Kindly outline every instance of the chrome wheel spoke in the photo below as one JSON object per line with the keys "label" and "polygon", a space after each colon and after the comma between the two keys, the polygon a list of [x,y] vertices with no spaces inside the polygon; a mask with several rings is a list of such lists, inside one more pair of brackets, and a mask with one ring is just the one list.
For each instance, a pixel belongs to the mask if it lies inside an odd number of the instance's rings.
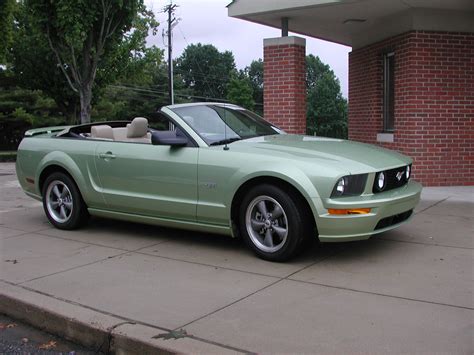
{"label": "chrome wheel spoke", "polygon": [[263,241],[263,244],[268,247],[274,247],[272,232],[270,229],[267,229],[265,233],[265,237]]}
{"label": "chrome wheel spoke", "polygon": [[70,211],[71,210],[73,205],[72,202],[66,201],[62,203],[64,204],[63,205],[67,208],[66,209]]}
{"label": "chrome wheel spoke", "polygon": [[274,231],[278,236],[281,239],[285,237],[287,233],[287,230],[284,228],[279,226],[275,226],[274,224],[273,229]]}
{"label": "chrome wheel spoke", "polygon": [[62,219],[66,219],[67,217],[66,210],[65,206],[61,206],[60,209],[60,216]]}
{"label": "chrome wheel spoke", "polygon": [[69,196],[69,190],[65,187],[67,186],[63,186],[63,191],[62,189],[61,196],[59,197],[64,198],[66,197]]}
{"label": "chrome wheel spoke", "polygon": [[257,204],[257,207],[260,213],[262,214],[263,218],[267,218],[268,213],[266,205],[264,199]]}
{"label": "chrome wheel spoke", "polygon": [[55,185],[52,190],[54,194],[57,198],[60,198],[61,196],[61,194],[59,190],[58,185]]}
{"label": "chrome wheel spoke", "polygon": [[283,215],[283,211],[281,207],[279,205],[275,204],[273,209],[271,213],[273,219],[276,219],[282,216]]}
{"label": "chrome wheel spoke", "polygon": [[59,202],[50,200],[50,202],[49,202],[52,208],[54,209],[58,208],[59,204]]}
{"label": "chrome wheel spoke", "polygon": [[257,220],[255,219],[251,219],[251,225],[252,229],[258,232],[265,226],[265,223],[262,221]]}

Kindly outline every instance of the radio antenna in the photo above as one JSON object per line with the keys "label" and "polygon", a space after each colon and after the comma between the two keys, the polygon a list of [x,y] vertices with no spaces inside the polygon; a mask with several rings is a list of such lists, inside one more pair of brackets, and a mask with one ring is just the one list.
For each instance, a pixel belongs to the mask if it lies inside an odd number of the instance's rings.
{"label": "radio antenna", "polygon": [[226,109],[226,103],[224,103],[224,138],[225,142],[223,150],[227,151],[229,148],[227,144],[227,129],[226,114],[227,110]]}

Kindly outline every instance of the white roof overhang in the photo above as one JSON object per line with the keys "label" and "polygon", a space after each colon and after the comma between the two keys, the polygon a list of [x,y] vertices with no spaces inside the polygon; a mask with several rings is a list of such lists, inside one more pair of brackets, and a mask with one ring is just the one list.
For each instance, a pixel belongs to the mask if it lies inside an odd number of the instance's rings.
{"label": "white roof overhang", "polygon": [[291,0],[236,0],[228,5],[228,12],[229,16],[281,29],[282,18],[288,18],[288,25],[289,31],[351,46],[356,48],[395,35],[412,30],[467,32],[474,32],[474,0]]}

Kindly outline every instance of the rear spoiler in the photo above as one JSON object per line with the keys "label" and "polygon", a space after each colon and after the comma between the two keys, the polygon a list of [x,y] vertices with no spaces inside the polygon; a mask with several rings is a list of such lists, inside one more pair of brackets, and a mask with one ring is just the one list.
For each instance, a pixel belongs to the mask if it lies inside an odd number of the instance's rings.
{"label": "rear spoiler", "polygon": [[68,129],[73,126],[55,126],[51,127],[37,128],[26,131],[24,134],[25,137],[30,137],[40,135],[51,135],[54,133],[60,132]]}

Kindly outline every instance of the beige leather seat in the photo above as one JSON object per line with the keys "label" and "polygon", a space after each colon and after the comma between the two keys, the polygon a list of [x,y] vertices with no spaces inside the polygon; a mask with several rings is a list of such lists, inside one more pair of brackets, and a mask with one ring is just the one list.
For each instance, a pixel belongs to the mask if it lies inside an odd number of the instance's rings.
{"label": "beige leather seat", "polygon": [[151,143],[151,135],[148,131],[148,120],[143,117],[136,117],[127,127],[126,141],[135,142]]}
{"label": "beige leather seat", "polygon": [[92,126],[91,129],[91,138],[109,140],[114,140],[114,133],[112,127],[108,125],[98,125],[96,126]]}
{"label": "beige leather seat", "polygon": [[116,127],[118,128],[113,128],[113,133],[115,142],[116,141],[127,141],[127,128],[125,127]]}

